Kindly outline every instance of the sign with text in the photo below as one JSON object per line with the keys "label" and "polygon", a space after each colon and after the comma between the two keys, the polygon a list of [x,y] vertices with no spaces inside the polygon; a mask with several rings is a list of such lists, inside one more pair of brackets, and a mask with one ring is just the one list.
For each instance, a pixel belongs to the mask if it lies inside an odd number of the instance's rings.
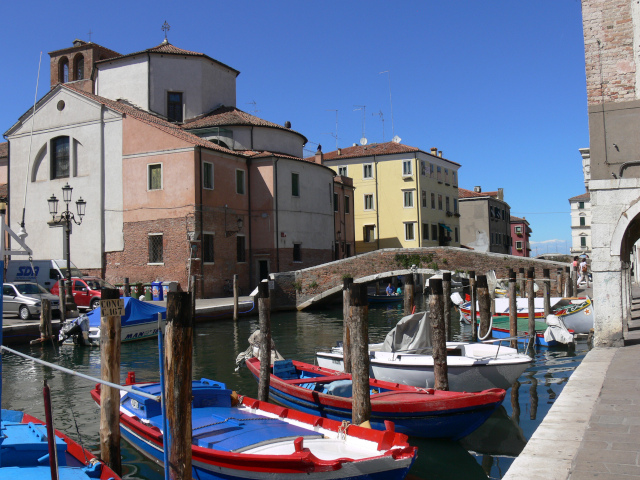
{"label": "sign with text", "polygon": [[124,299],[120,298],[118,299],[101,299],[100,302],[101,313],[101,317],[116,316],[124,316],[125,312]]}

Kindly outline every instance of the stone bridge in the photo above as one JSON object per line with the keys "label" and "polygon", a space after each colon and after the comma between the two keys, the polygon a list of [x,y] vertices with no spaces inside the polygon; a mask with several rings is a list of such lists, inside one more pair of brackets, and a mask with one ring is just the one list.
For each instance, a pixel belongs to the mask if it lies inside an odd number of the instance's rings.
{"label": "stone bridge", "polygon": [[566,263],[520,257],[502,254],[478,252],[466,249],[453,247],[426,247],[410,249],[382,249],[301,270],[271,274],[274,284],[270,293],[272,310],[300,310],[340,298],[344,277],[349,276],[353,277],[355,283],[370,283],[381,279],[412,273],[411,266],[415,264],[418,273],[431,275],[440,270],[459,272],[475,271],[478,276],[494,269],[498,278],[507,278],[509,268],[516,270],[522,268],[526,270],[531,267],[535,267],[535,278],[539,279],[543,277],[543,269],[550,268],[552,281],[558,268],[570,266]]}

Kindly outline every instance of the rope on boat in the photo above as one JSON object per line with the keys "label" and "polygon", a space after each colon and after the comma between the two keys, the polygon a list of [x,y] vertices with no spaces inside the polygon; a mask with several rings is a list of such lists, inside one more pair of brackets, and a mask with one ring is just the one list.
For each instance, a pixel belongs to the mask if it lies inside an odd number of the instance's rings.
{"label": "rope on boat", "polygon": [[0,345],[0,351],[6,351],[35,362],[66,373],[75,376],[97,383],[124,391],[128,393],[134,394],[160,402],[162,398],[158,395],[153,395],[137,389],[135,389],[130,386],[125,386],[112,383],[71,370],[27,355],[14,350],[3,345]]}

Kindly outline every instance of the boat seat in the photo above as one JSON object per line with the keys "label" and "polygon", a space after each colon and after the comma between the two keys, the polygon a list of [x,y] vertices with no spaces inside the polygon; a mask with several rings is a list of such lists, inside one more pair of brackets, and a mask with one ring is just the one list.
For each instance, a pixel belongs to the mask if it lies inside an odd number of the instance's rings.
{"label": "boat seat", "polygon": [[273,367],[273,375],[274,375],[284,380],[296,379],[300,377],[299,376],[293,363],[292,360],[280,360],[274,362]]}

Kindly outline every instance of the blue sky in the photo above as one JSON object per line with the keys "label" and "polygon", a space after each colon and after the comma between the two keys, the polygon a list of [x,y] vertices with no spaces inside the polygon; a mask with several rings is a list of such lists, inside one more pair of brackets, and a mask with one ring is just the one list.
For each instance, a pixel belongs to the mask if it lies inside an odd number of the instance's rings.
{"label": "blue sky", "polygon": [[278,124],[290,120],[293,128],[309,138],[305,155],[311,155],[321,143],[325,152],[336,148],[336,113],[338,109],[338,146],[345,147],[361,140],[364,113],[355,106],[365,105],[365,135],[370,142],[381,142],[392,138],[391,91],[394,133],[406,144],[428,151],[433,146],[443,151],[443,156],[460,164],[459,185],[468,190],[479,184],[485,192],[503,188],[513,216],[525,216],[532,226],[532,253],[566,251],[572,242],[568,198],[585,192],[579,148],[589,147],[581,9],[579,0],[398,1],[183,1],[41,2],[27,1],[4,4],[1,34],[3,74],[0,80],[4,96],[0,113],[0,128],[4,133],[33,102],[40,52],[43,51],[38,98],[49,89],[49,51],[69,47],[75,38],[90,40],[124,54],[152,47],[163,41],[162,23],[170,23],[169,41],[178,47],[202,52],[240,71],[237,86],[237,107]]}

